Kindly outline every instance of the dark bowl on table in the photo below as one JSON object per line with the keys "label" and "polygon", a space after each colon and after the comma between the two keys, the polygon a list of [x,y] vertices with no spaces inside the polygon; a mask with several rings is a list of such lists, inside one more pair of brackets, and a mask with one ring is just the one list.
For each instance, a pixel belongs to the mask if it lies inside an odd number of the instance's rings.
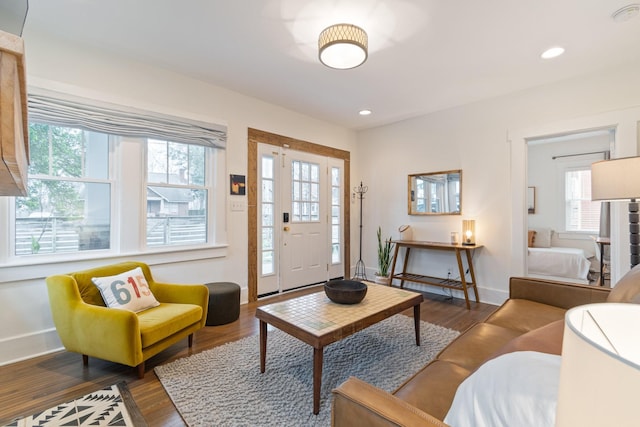
{"label": "dark bowl on table", "polygon": [[327,297],[333,302],[341,304],[357,304],[363,300],[367,292],[367,285],[361,282],[352,280],[332,280],[325,283],[324,288]]}

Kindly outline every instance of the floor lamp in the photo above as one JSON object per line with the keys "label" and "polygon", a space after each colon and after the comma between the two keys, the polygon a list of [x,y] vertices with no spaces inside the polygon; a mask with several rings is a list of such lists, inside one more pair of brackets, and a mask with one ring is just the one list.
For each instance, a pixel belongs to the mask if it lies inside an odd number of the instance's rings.
{"label": "floor lamp", "polygon": [[640,239],[639,208],[637,199],[640,199],[640,157],[627,157],[596,162],[591,165],[591,188],[592,200],[599,201],[629,200],[630,260],[631,268],[640,263]]}

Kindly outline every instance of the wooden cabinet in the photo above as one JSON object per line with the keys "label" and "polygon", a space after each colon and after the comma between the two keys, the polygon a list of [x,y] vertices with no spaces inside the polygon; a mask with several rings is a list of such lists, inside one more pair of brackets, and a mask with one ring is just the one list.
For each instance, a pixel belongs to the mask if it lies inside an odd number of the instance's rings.
{"label": "wooden cabinet", "polygon": [[0,189],[0,196],[26,196],[27,192],[28,146],[28,128],[26,78],[23,40],[15,35],[0,31]]}

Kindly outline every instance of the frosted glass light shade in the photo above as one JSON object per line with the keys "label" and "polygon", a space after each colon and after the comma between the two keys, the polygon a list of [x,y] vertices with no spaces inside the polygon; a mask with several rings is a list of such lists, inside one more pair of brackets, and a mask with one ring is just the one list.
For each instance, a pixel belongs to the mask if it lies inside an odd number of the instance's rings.
{"label": "frosted glass light shade", "polygon": [[640,304],[602,303],[579,306],[568,311],[565,316],[565,325],[562,352],[556,423],[558,427],[620,426],[638,426],[638,396],[640,392],[640,341],[638,337],[638,325],[640,325]]}
{"label": "frosted glass light shade", "polygon": [[337,24],[326,28],[320,34],[318,42],[319,54],[319,58],[322,63],[331,68],[340,69],[348,69],[357,67],[366,61],[368,54],[368,37],[366,32],[360,27],[350,24]]}

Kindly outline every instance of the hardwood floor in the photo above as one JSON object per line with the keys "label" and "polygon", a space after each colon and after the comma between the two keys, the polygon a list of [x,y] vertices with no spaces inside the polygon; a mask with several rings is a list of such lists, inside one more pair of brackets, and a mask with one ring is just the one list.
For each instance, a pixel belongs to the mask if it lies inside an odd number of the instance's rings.
{"label": "hardwood floor", "polygon": [[[144,379],[138,379],[133,368],[96,359],[90,358],[88,368],[83,368],[81,355],[63,351],[0,367],[0,426],[18,417],[28,415],[66,401],[72,400],[103,387],[122,381],[126,382],[136,403],[150,426],[186,426],[153,371],[153,367],[217,346],[259,333],[258,320],[254,317],[256,306],[322,290],[318,286],[268,298],[258,302],[241,305],[239,320],[227,325],[206,327],[196,333],[192,349],[188,349],[186,339],[148,360]],[[466,309],[464,300],[425,293],[425,300],[421,306],[421,320],[462,331],[478,321],[483,319],[495,310],[495,305],[472,303],[470,311]],[[404,313],[412,316],[412,308]],[[256,369],[259,369],[259,360],[256,360]]]}

